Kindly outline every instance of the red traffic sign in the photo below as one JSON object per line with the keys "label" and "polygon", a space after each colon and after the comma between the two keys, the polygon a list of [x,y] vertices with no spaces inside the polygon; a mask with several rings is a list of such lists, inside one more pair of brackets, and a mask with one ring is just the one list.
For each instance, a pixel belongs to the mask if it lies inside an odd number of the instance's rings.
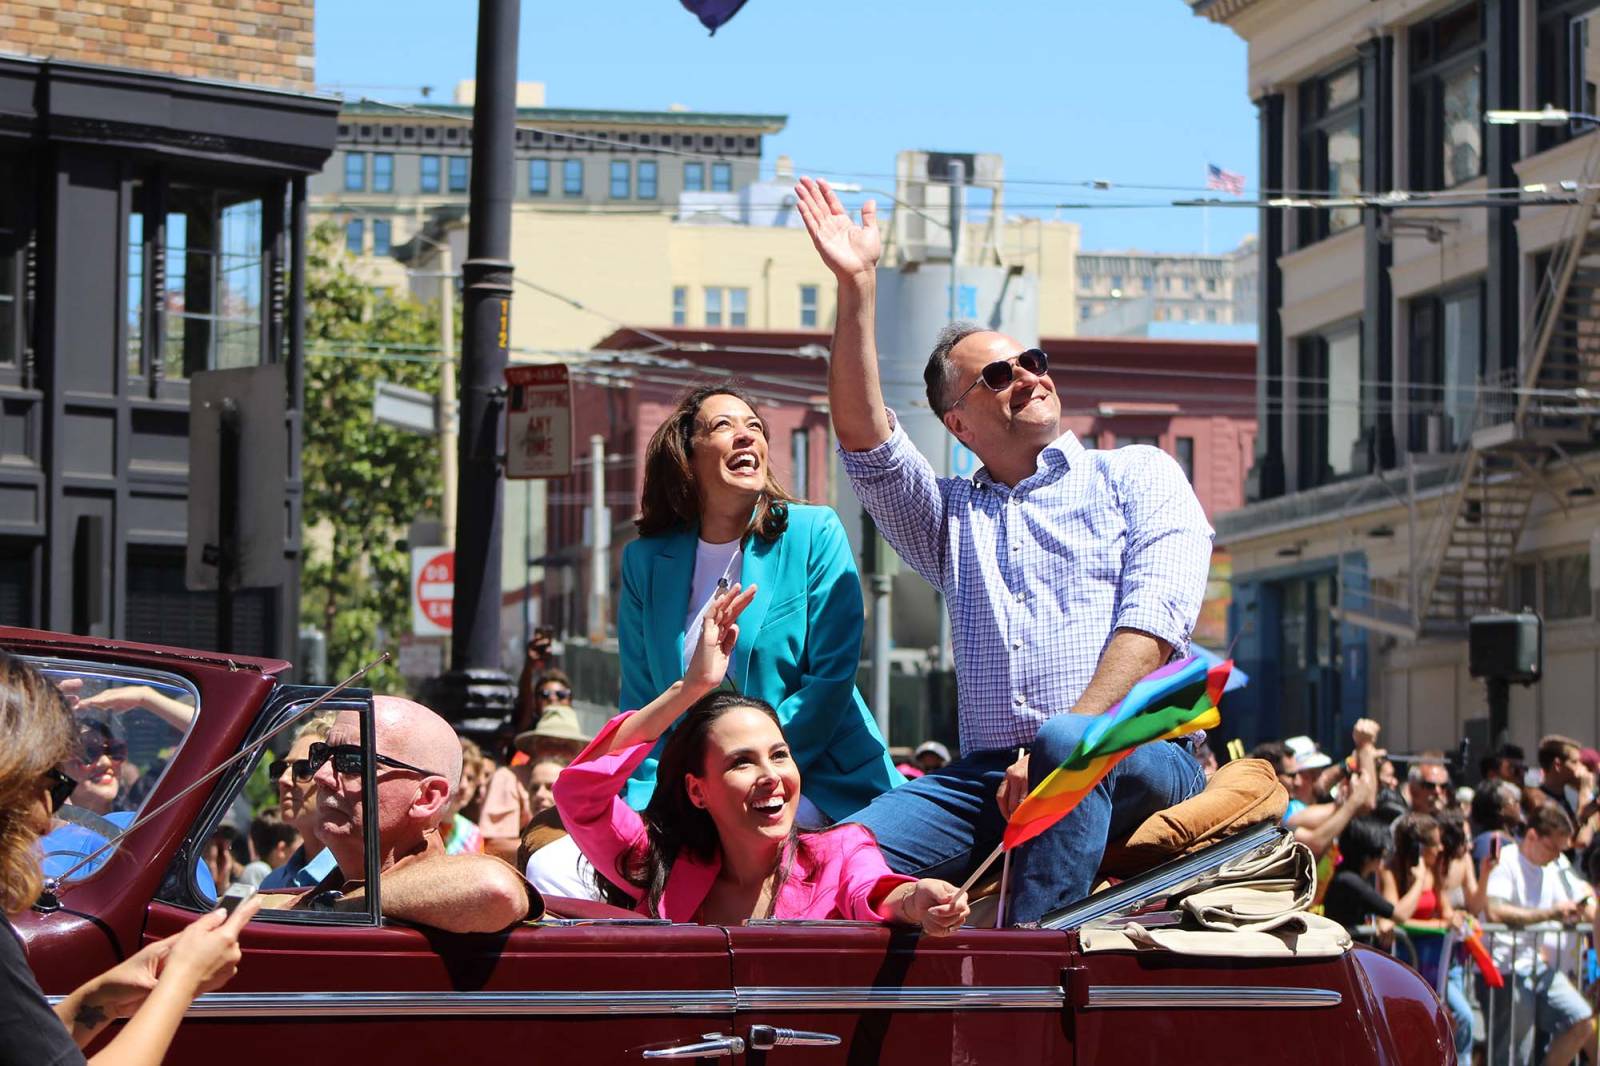
{"label": "red traffic sign", "polygon": [[434,547],[412,549],[412,629],[415,636],[448,636],[452,631],[455,566],[453,549]]}

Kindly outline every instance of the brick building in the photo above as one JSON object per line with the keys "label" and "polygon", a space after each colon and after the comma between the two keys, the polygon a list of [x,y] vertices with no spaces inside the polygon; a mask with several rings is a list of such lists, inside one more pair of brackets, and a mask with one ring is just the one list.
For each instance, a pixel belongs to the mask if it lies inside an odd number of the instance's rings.
{"label": "brick building", "polygon": [[[312,95],[311,2],[14,0],[1,8],[0,103],[0,622],[213,648],[231,630],[230,651],[288,654],[298,616],[299,498],[298,469],[306,178],[320,170],[334,144],[338,103]],[[218,596],[187,588],[191,385],[209,370],[282,367],[286,450],[283,481],[261,486],[255,498],[281,502],[281,555],[267,534],[268,579],[239,589],[225,618]]]}

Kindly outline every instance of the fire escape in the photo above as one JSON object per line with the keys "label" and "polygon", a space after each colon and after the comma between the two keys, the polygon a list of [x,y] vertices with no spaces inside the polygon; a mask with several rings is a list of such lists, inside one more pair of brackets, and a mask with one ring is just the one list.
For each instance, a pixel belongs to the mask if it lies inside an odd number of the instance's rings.
{"label": "fire escape", "polygon": [[1544,490],[1564,511],[1569,506],[1563,493],[1551,488],[1545,472],[1593,444],[1600,407],[1600,251],[1599,189],[1589,186],[1572,213],[1562,242],[1553,251],[1525,337],[1519,371],[1485,382],[1479,394],[1469,445],[1453,460],[1458,472],[1447,483],[1453,486],[1420,543],[1419,572],[1414,588],[1413,623],[1419,632],[1455,630],[1475,614],[1503,608],[1506,577],[1536,494]]}

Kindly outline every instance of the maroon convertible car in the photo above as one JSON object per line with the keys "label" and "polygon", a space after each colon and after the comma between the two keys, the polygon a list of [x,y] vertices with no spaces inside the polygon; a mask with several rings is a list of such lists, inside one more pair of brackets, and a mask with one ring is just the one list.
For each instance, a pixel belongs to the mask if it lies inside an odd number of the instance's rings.
{"label": "maroon convertible car", "polygon": [[[726,927],[675,924],[553,899],[547,917],[500,935],[451,935],[382,918],[378,898],[369,913],[262,911],[242,935],[243,960],[231,985],[196,1000],[167,1060],[172,1063],[329,1061],[461,1065],[549,1061],[596,1063],[725,1058],[738,1063],[1181,1063],[1416,1064],[1451,1061],[1448,1023],[1434,994],[1415,973],[1386,955],[1359,946],[1327,958],[1253,958],[1138,951],[1085,951],[1081,928],[1160,906],[1225,863],[1281,844],[1281,830],[1267,824],[1108,888],[1030,930],[967,930],[943,940],[863,923],[766,921]],[[281,681],[288,664],[0,627],[0,646],[35,662],[82,697],[119,688],[135,695],[91,712],[128,745],[112,808],[74,812],[43,844],[55,891],[16,921],[46,994],[60,996],[147,941],[173,934],[215,903],[202,852],[265,753],[243,757],[70,875],[65,872],[139,812],[149,815],[255,741],[300,716],[321,691]],[[365,693],[350,689],[329,702],[338,708],[369,708]]]}

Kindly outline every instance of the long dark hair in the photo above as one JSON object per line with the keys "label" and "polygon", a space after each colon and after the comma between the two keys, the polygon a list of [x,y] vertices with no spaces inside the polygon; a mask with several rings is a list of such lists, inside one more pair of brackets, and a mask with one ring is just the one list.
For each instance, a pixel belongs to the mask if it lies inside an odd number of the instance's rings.
{"label": "long dark hair", "polygon": [[1402,893],[1409,889],[1412,870],[1424,850],[1423,841],[1426,836],[1439,836],[1441,832],[1438,822],[1432,815],[1413,813],[1400,818],[1394,825],[1395,850],[1393,856],[1393,864],[1397,886]]}
{"label": "long dark hair", "polygon": [[[754,398],[733,382],[697,386],[680,398],[676,408],[657,429],[647,447],[640,514],[635,523],[641,536],[657,535],[699,522],[700,506],[691,460],[695,421],[703,402],[716,395],[729,395],[745,403],[760,419],[760,413]],[[782,487],[773,474],[769,457],[765,482],[761,490],[747,531],[772,542],[786,529],[788,504],[800,502]],[[770,441],[770,431],[762,418],[762,435]]]}
{"label": "long dark hair", "polygon": [[[667,740],[658,765],[655,791],[643,814],[649,842],[646,850],[622,861],[629,865],[621,873],[637,888],[643,890],[650,916],[659,916],[659,907],[673,864],[682,854],[710,863],[721,848],[720,835],[708,811],[691,803],[684,782],[686,774],[703,775],[708,733],[717,719],[737,708],[752,708],[779,724],[774,708],[760,699],[720,689],[698,700],[682,717]],[[791,828],[790,839],[781,847],[779,877],[771,895],[774,902],[802,838]]]}

